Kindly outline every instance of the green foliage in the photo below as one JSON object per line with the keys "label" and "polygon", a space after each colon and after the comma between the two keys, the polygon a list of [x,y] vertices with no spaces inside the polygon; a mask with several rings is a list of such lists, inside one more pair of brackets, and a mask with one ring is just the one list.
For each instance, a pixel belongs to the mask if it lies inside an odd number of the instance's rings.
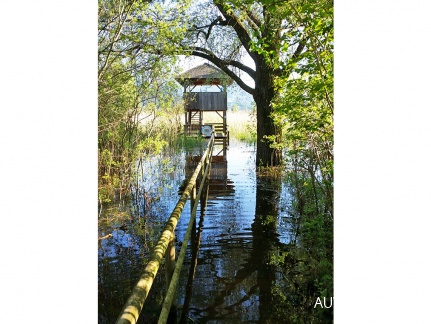
{"label": "green foliage", "polygon": [[206,145],[206,141],[202,136],[192,137],[185,135],[187,134],[183,134],[178,136],[177,136],[175,140],[175,147],[179,148],[183,148],[187,151],[191,150],[197,147],[202,147],[200,146]]}
{"label": "green foliage", "polygon": [[[175,14],[183,12],[188,5],[187,0],[163,5],[158,2],[107,0],[99,0],[99,61],[98,78],[99,82],[98,119],[99,181],[99,202],[110,201],[115,191],[122,194],[128,190],[137,159],[146,154],[156,153],[167,144],[158,134],[162,135],[159,119],[163,119],[163,114],[172,116],[174,111],[178,109],[176,90],[172,76],[177,72],[172,67],[175,62],[174,54],[180,54],[179,49],[171,44],[180,42],[185,31],[185,16],[179,15],[177,19],[171,19]],[[168,136],[178,131],[178,123],[170,118],[166,118]]]}
{"label": "green foliage", "polygon": [[[283,253],[278,261],[285,264],[287,281],[295,298],[292,304],[285,305],[291,310],[292,316],[289,320],[293,323],[301,322],[297,314],[299,306],[313,311],[317,318],[332,320],[332,309],[311,309],[317,297],[333,297],[333,73],[333,1],[304,0],[306,1],[262,1],[273,14],[286,17],[286,26],[300,26],[296,28],[287,28],[282,31],[279,46],[280,58],[292,56],[302,40],[304,48],[297,56],[297,61],[276,58],[265,44],[269,41],[260,39],[256,44],[261,52],[268,50],[265,57],[268,62],[282,71],[274,80],[277,94],[272,102],[274,109],[273,117],[276,124],[283,128],[282,147],[285,152],[288,182],[292,190],[292,202],[289,210],[295,242],[287,252]],[[308,291],[310,298],[301,295],[300,291]],[[272,143],[276,143],[276,138],[267,137]]]}
{"label": "green foliage", "polygon": [[330,323],[333,319],[333,308],[314,308],[317,297],[333,297],[333,220],[327,208],[327,198],[323,189],[317,185],[307,170],[299,169],[299,159],[289,165],[294,170],[289,170],[285,178],[286,187],[290,188],[289,205],[286,209],[288,216],[284,219],[289,222],[289,235],[291,239],[289,244],[280,244],[275,251],[271,253],[270,264],[279,268],[283,279],[279,281],[273,289],[274,299],[278,302],[277,308],[283,309],[278,313],[285,318],[275,316],[271,319],[275,321],[294,323]]}
{"label": "green foliage", "polygon": [[[287,175],[287,182],[291,190],[292,201],[288,209],[294,241],[282,261],[286,268],[286,279],[294,286],[298,285],[298,295],[303,290],[308,291],[308,298],[305,304],[308,309],[312,311],[316,318],[324,319],[330,321],[333,317],[333,309],[313,309],[317,297],[333,297],[333,215],[332,196],[328,192],[332,193],[332,185],[326,185],[323,180],[315,175],[316,171],[307,169],[311,165],[304,165],[304,162],[312,163],[311,157],[304,154],[308,151],[304,149],[297,151],[297,155],[292,155],[293,159],[290,164],[291,169]],[[289,278],[289,273],[297,273],[293,278]]]}
{"label": "green foliage", "polygon": [[[193,55],[203,57],[222,67],[231,66],[241,69],[241,65],[233,61],[239,57],[242,48],[248,52],[259,68],[251,75],[255,82],[254,97],[259,111],[258,126],[258,149],[265,147],[262,151],[275,153],[273,157],[277,160],[283,147],[292,148],[294,141],[301,141],[295,145],[313,151],[319,158],[320,170],[327,170],[330,165],[327,161],[331,159],[332,149],[333,83],[333,3],[329,0],[282,1],[268,0],[252,1],[226,0],[214,0],[213,3],[224,16],[217,21],[215,10],[207,18],[194,21],[194,41],[198,42]],[[268,157],[263,152],[258,158],[267,164]],[[287,136],[283,144],[280,130],[285,126],[284,132]],[[272,113],[273,121],[267,117]]]}
{"label": "green foliage", "polygon": [[291,22],[300,25],[300,29],[289,31],[283,34],[283,47],[289,48],[288,39],[305,37],[307,41],[304,51],[300,54],[297,64],[291,65],[289,71],[277,77],[275,83],[279,94],[273,103],[275,112],[274,117],[276,121],[284,126],[284,145],[287,149],[288,157],[291,165],[295,164],[295,170],[305,170],[312,180],[308,182],[314,189],[319,188],[326,192],[327,207],[332,215],[333,161],[333,10],[332,1],[320,1],[309,0],[289,2],[285,7],[276,9],[292,18]]}

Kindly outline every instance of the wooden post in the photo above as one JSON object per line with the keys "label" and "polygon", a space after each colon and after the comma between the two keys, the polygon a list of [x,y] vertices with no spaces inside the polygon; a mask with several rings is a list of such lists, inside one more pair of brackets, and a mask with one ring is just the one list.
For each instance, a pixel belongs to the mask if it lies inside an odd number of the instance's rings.
{"label": "wooden post", "polygon": [[192,190],[190,198],[191,206],[191,212],[194,208],[194,207],[196,199],[196,182]]}
{"label": "wooden post", "polygon": [[201,170],[201,178],[200,183],[202,183],[204,179],[204,175],[207,164],[207,159],[205,158],[202,169]]}
{"label": "wooden post", "polygon": [[191,125],[192,111],[190,110],[188,110],[188,122],[187,120],[188,128],[188,135],[192,134],[191,133]]}
{"label": "wooden post", "polygon": [[185,112],[185,121],[184,128],[184,132],[187,136],[188,133],[187,120],[187,111],[185,107],[184,106]]}
{"label": "wooden post", "polygon": [[175,266],[175,243],[174,245],[175,239],[175,233],[173,232],[169,240],[165,255],[165,259],[166,277],[166,289],[168,289],[172,276]]}
{"label": "wooden post", "polygon": [[226,110],[224,110],[223,113],[223,131],[224,135],[226,135],[227,129],[227,119]]}
{"label": "wooden post", "polygon": [[207,173],[207,176],[203,177],[202,182],[202,183],[204,187],[204,195],[203,193],[200,197],[201,211],[201,215],[202,215],[206,207],[207,202],[208,198],[209,190],[209,179],[211,167],[211,162],[209,155],[208,155],[205,161],[205,166],[208,166],[209,169]]}
{"label": "wooden post", "polygon": [[[175,263],[176,265],[175,258],[175,232],[172,232],[165,255],[166,285],[166,291],[168,291],[172,278],[175,268]],[[169,319],[173,319],[172,320],[176,319],[177,308],[176,305],[175,296],[172,301],[172,306],[171,304],[169,315]]]}
{"label": "wooden post", "polygon": [[226,158],[227,140],[227,121],[226,123],[227,117],[226,113],[227,114],[226,110],[224,111],[223,112],[223,155],[225,160]]}

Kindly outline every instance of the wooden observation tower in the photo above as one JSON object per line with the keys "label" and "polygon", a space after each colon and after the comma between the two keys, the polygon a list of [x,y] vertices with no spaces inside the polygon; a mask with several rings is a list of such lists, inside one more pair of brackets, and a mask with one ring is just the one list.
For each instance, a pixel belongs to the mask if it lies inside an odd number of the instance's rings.
{"label": "wooden observation tower", "polygon": [[[184,132],[189,136],[197,136],[210,137],[214,132],[216,145],[223,145],[223,156],[226,156],[226,149],[229,144],[229,133],[226,120],[227,104],[227,86],[232,84],[233,80],[221,70],[207,63],[188,70],[174,79],[184,87],[184,103],[185,115]],[[203,124],[203,116],[204,112],[215,112],[220,118],[220,122],[209,123]],[[201,91],[194,91],[196,89]]]}

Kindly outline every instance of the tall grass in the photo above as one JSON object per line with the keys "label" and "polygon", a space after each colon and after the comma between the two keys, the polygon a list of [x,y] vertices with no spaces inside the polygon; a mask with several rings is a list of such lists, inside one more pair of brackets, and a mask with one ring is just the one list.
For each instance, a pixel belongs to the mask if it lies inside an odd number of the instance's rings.
{"label": "tall grass", "polygon": [[[247,111],[241,110],[233,111],[229,110],[227,113],[227,122],[228,128],[231,138],[234,138],[240,141],[252,144],[256,142],[257,135],[256,128],[256,117],[254,111]],[[222,118],[218,114],[214,112],[204,112],[203,117],[203,123],[218,123],[222,122]]]}

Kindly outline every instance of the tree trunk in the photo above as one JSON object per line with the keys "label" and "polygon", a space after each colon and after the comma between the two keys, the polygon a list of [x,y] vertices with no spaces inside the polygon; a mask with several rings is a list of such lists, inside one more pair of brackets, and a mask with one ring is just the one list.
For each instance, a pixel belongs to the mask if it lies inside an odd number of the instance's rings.
{"label": "tree trunk", "polygon": [[[254,99],[256,104],[257,116],[257,141],[256,164],[258,166],[276,166],[280,165],[282,158],[281,150],[275,147],[275,148],[270,144],[276,144],[280,142],[281,138],[281,128],[276,125],[271,115],[272,111],[271,100],[275,97],[274,82],[274,74],[265,63],[263,58],[259,60],[256,60],[256,73]],[[276,142],[271,141],[267,136],[273,137]]]}

